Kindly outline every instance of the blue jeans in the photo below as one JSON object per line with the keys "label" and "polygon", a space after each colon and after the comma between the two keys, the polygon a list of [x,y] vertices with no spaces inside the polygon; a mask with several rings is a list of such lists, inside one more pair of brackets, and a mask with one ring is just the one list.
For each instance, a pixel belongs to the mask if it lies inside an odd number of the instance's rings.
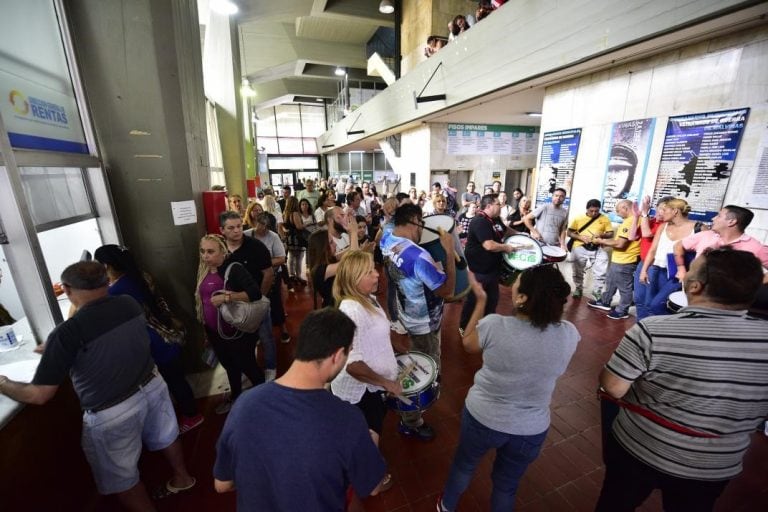
{"label": "blue jeans", "polygon": [[265,315],[264,319],[259,327],[258,334],[259,339],[264,350],[265,369],[276,369],[276,348],[272,325],[271,312],[269,312]]}
{"label": "blue jeans", "polygon": [[610,305],[612,298],[618,289],[620,296],[620,302],[614,309],[620,313],[626,313],[631,305],[633,298],[634,273],[638,264],[634,263],[621,264],[612,262],[609,268],[606,288],[601,298],[603,304]]}
{"label": "blue jeans", "polygon": [[460,438],[443,495],[443,505],[449,510],[455,510],[460,497],[469,485],[476,467],[486,452],[491,449],[497,449],[492,472],[493,489],[491,499],[491,510],[495,512],[509,512],[514,509],[516,492],[519,483],[529,464],[537,458],[548,431],[528,436],[507,434],[486,427],[476,420],[465,407],[463,411]]}
{"label": "blue jeans", "polygon": [[[670,294],[683,288],[676,278],[669,279],[667,269],[653,265],[648,267],[648,284],[642,284],[643,290],[641,295],[635,289],[635,299],[637,310],[637,321],[641,320],[649,316],[669,314],[666,305],[667,300]],[[641,267],[638,270],[635,274],[635,283],[638,284]]]}

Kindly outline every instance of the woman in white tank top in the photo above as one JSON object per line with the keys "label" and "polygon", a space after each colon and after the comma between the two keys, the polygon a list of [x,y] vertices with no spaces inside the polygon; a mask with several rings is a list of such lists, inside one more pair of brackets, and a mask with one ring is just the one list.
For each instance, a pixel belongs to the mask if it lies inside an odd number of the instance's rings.
{"label": "woman in white tank top", "polygon": [[671,293],[682,289],[681,283],[675,277],[669,278],[667,267],[667,255],[672,252],[674,243],[694,233],[695,222],[687,218],[691,208],[684,199],[675,198],[658,205],[664,225],[656,232],[652,245],[645,258],[639,277],[639,281],[646,285],[646,295],[636,304],[638,321],[649,316],[668,314],[666,306],[667,299]]}

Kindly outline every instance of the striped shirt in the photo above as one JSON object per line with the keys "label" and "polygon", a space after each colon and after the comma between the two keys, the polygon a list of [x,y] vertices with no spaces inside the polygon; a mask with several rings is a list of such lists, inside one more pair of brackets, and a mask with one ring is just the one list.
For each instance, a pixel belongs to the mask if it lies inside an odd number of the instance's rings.
{"label": "striped shirt", "polygon": [[638,459],[662,472],[684,478],[700,480],[723,480],[731,478],[741,472],[743,456],[750,443],[749,436],[768,415],[768,322],[749,316],[743,311],[688,307],[674,315],[651,317],[641,321],[626,333],[606,367],[613,374],[633,383],[624,400],[640,405],[666,419],[694,430],[721,436],[717,438],[690,437],[661,426],[635,413],[622,409],[613,426],[613,433],[620,444]]}

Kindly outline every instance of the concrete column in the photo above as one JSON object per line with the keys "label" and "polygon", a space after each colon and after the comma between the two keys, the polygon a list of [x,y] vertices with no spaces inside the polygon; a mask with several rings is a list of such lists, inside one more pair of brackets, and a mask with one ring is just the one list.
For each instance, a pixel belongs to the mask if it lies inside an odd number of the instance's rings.
{"label": "concrete column", "polygon": [[[194,291],[198,261],[198,242],[204,231],[202,223],[201,192],[209,187],[209,178],[200,39],[196,0],[79,0],[66,3],[74,43],[104,165],[106,169],[124,242],[137,257],[143,267],[155,276],[169,301],[184,312],[190,326],[194,317]],[[199,223],[180,226],[174,225],[170,202],[195,199]]]}

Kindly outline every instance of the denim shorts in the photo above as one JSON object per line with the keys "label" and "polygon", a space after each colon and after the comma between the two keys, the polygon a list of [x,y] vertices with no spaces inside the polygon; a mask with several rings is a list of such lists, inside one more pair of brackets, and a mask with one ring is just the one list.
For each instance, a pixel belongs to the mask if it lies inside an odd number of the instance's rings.
{"label": "denim shorts", "polygon": [[96,412],[85,411],[83,415],[82,446],[93,473],[98,491],[103,495],[118,493],[129,490],[139,482],[138,462],[142,449],[142,441],[150,451],[161,450],[171,445],[178,436],[178,424],[165,381],[158,374],[136,393],[124,401],[110,408]]}

